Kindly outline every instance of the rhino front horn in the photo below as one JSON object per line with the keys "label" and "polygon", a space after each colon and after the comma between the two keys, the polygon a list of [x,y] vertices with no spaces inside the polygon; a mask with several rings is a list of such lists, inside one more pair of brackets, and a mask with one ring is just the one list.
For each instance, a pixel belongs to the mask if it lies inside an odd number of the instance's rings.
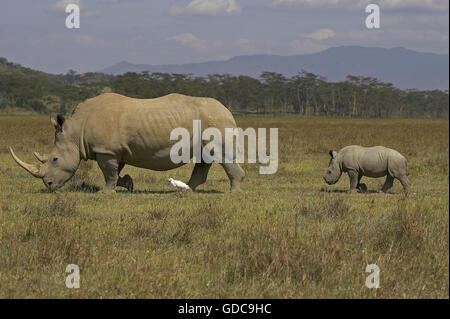
{"label": "rhino front horn", "polygon": [[41,154],[37,152],[35,152],[33,153],[36,158],[42,163],[44,163],[48,161],[49,157],[49,155],[45,154]]}
{"label": "rhino front horn", "polygon": [[9,147],[9,150],[13,158],[20,166],[26,170],[32,175],[37,178],[41,178],[44,176],[43,175],[40,171],[40,165],[34,165],[26,163],[22,161],[16,156],[11,147]]}

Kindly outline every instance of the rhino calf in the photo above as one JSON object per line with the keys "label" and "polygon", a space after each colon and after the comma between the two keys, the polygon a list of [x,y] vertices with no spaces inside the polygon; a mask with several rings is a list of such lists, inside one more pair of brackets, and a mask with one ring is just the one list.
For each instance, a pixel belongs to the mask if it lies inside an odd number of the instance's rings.
{"label": "rhino calf", "polygon": [[398,179],[401,183],[406,194],[409,194],[411,184],[408,178],[407,163],[405,157],[395,150],[381,146],[367,147],[353,145],[342,148],[339,152],[331,151],[329,153],[331,157],[327,171],[323,178],[327,184],[332,185],[338,181],[343,172],[348,173],[350,184],[350,193],[357,191],[365,192],[367,189],[365,185],[360,183],[362,177],[365,176],[375,178],[386,176],[386,180],[381,190],[382,192],[386,192],[393,186],[394,178]]}

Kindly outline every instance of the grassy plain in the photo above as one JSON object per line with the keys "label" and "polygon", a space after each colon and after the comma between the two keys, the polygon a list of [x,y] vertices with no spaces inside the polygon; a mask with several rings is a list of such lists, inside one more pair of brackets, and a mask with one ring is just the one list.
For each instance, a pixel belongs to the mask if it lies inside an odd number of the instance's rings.
{"label": "grassy plain", "polygon": [[[176,192],[167,181],[168,176],[188,181],[193,164],[168,172],[155,172],[126,166],[123,173],[133,176],[136,191],[131,194],[119,188],[116,194],[95,193],[103,184],[103,177],[95,162],[83,162],[75,176],[56,194],[47,193],[43,184],[15,164],[6,148],[11,145],[23,160],[35,162],[32,151],[49,152],[53,141],[53,130],[48,117],[2,116],[0,122],[0,298],[335,298],[449,298],[449,120],[413,119],[321,119],[237,117],[239,127],[279,127],[279,171],[273,175],[259,175],[257,164],[243,165],[247,175],[241,194],[228,194],[229,182],[220,165],[213,165],[207,183],[199,187],[199,192],[187,195]],[[396,149],[407,157],[413,193],[406,199],[397,180],[388,194],[377,194],[385,179],[363,179],[369,190],[366,194],[347,194],[348,176],[343,176],[335,186],[327,186],[322,178],[329,160],[328,150],[353,144],[382,145]],[[65,285],[67,264],[78,264],[81,271],[81,289],[68,289]],[[366,265],[373,263],[380,267],[380,289],[365,288]]]}

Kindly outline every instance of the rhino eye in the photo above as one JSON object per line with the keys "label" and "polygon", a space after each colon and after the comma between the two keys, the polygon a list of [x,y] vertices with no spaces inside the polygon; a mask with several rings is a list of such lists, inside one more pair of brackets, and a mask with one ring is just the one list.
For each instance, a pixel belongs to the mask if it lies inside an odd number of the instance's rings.
{"label": "rhino eye", "polygon": [[55,157],[51,160],[54,162],[55,162],[59,159],[56,157]]}
{"label": "rhino eye", "polygon": [[331,170],[328,170],[328,174],[331,174]]}

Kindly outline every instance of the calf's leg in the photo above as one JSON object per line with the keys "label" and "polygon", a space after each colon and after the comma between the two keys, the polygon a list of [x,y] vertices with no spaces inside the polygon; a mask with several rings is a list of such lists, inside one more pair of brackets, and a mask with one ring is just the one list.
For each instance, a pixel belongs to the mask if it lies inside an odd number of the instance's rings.
{"label": "calf's leg", "polygon": [[405,175],[398,177],[398,178],[404,189],[405,194],[409,195],[411,183],[410,181],[406,175]]}
{"label": "calf's leg", "polygon": [[411,183],[408,178],[407,164],[406,159],[402,158],[395,158],[388,162],[388,170],[390,174],[392,176],[400,181],[404,189],[404,191],[407,195],[409,192]]}
{"label": "calf's leg", "polygon": [[358,176],[358,182],[357,187],[360,192],[365,193],[367,191],[367,187],[366,184],[362,183],[360,183],[361,179],[364,176],[360,174]]}
{"label": "calf's leg", "polygon": [[358,174],[356,171],[350,170],[349,169],[348,173],[350,184],[350,188],[349,193],[353,193],[357,191],[358,181]]}
{"label": "calf's leg", "polygon": [[393,176],[392,176],[388,173],[384,184],[381,190],[381,191],[385,193],[393,186],[394,178]]}

